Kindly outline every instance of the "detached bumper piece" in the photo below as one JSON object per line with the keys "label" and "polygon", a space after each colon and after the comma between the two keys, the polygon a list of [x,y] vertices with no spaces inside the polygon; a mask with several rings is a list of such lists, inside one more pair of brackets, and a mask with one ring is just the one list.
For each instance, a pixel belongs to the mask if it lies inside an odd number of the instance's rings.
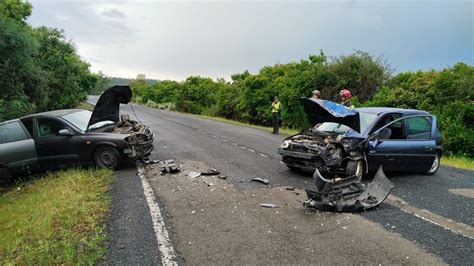
{"label": "detached bumper piece", "polygon": [[353,211],[370,209],[377,206],[384,201],[394,187],[393,183],[386,177],[381,166],[380,166],[373,179],[370,183],[366,184],[362,183],[359,178],[354,177],[328,179],[324,178],[317,169],[314,174],[316,190],[305,190],[309,199],[303,203],[305,207],[315,208],[324,211]]}

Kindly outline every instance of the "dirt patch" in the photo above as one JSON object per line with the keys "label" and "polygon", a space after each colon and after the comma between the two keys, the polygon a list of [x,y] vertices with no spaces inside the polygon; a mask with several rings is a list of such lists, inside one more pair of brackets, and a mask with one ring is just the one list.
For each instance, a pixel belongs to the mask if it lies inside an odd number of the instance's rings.
{"label": "dirt patch", "polygon": [[[181,164],[183,171],[177,174],[160,175],[159,168],[148,169],[147,175],[160,201],[168,213],[168,222],[175,247],[185,258],[187,262],[194,264],[345,264],[443,264],[442,260],[428,253],[418,246],[396,234],[387,231],[381,226],[365,219],[356,214],[310,211],[303,207],[302,203],[306,198],[304,191],[292,188],[263,185],[258,189],[238,189],[227,181],[216,176],[208,176],[190,177],[189,172],[207,171],[209,167],[202,162],[184,161]],[[278,205],[276,208],[265,208],[260,205],[265,203]]]}

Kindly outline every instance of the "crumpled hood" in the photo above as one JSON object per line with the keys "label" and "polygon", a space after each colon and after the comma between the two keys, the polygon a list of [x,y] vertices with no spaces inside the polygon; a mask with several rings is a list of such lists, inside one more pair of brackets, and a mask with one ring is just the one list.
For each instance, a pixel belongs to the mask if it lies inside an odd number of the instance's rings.
{"label": "crumpled hood", "polygon": [[302,98],[299,100],[303,103],[305,112],[306,112],[308,119],[312,126],[313,126],[319,123],[328,122],[333,122],[342,124],[347,126],[357,131],[358,131],[360,126],[359,113],[358,111],[354,109],[348,108],[340,104],[330,101],[318,99],[310,98]]}
{"label": "crumpled hood", "polygon": [[108,121],[119,122],[120,119],[119,114],[120,104],[125,104],[129,103],[132,97],[132,91],[129,86],[116,85],[106,90],[100,97],[96,104],[88,124],[88,128],[92,125],[96,123],[104,121]]}

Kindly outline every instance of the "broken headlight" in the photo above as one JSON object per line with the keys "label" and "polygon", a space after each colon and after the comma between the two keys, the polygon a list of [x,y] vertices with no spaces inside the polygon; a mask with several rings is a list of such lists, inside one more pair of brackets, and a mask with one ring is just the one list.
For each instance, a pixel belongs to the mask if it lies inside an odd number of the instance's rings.
{"label": "broken headlight", "polygon": [[290,145],[290,141],[288,140],[284,140],[281,145],[280,147],[283,149],[287,149]]}

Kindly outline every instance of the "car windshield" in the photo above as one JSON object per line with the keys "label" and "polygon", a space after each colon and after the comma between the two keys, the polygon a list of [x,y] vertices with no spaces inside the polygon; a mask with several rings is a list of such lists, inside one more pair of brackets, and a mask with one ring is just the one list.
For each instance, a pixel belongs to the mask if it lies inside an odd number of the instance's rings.
{"label": "car windshield", "polygon": [[[72,113],[62,116],[62,118],[66,120],[82,131],[85,132],[87,129],[88,124],[92,114],[92,112],[85,110],[81,111],[80,111]],[[102,121],[89,126],[89,130],[95,129],[114,123],[113,121]]]}
{"label": "car windshield", "polygon": [[61,117],[66,120],[75,126],[82,131],[85,132],[87,128],[92,112],[86,110],[75,112],[65,115]]}
{"label": "car windshield", "polygon": [[[329,122],[325,122],[316,126],[316,129],[319,131],[338,134],[339,135],[345,134],[352,130],[351,128],[345,125],[339,123]],[[360,134],[364,133],[377,117],[377,114],[371,113],[359,112],[360,122],[360,132],[358,131]]]}

